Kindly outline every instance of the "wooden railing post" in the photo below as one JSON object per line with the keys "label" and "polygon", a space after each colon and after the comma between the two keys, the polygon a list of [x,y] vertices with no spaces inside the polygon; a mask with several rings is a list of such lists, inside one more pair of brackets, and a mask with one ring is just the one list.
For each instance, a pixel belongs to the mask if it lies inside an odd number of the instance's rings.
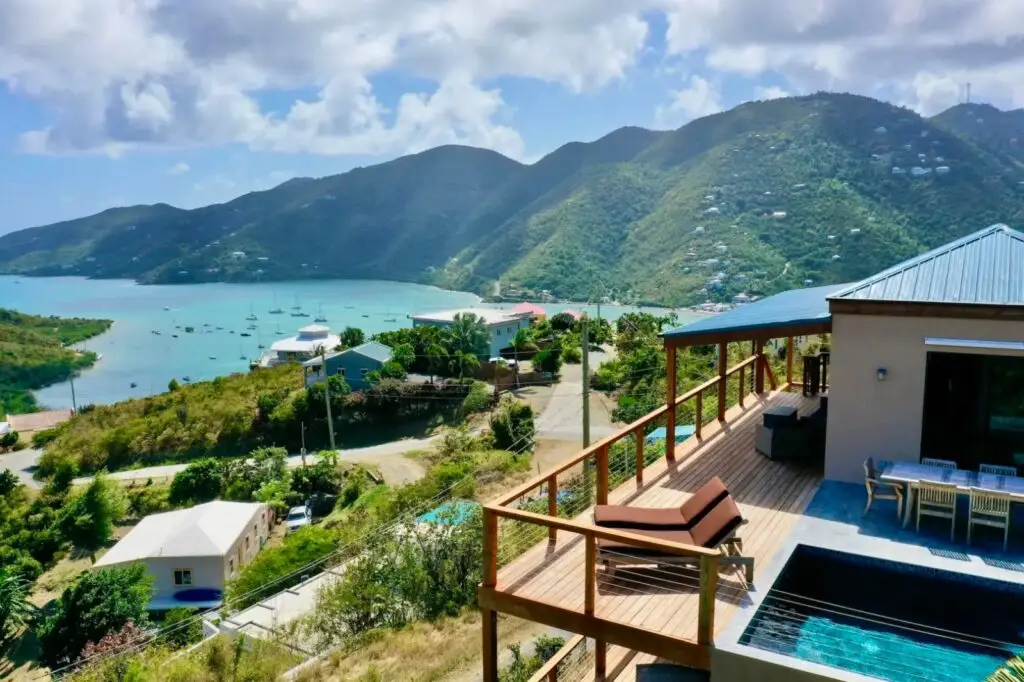
{"label": "wooden railing post", "polygon": [[786,365],[786,380],[787,384],[792,384],[793,378],[793,364],[794,342],[794,338],[791,336],[787,338]]}
{"label": "wooden railing post", "polygon": [[761,340],[756,340],[755,355],[757,359],[755,361],[755,391],[758,396],[764,392],[764,373],[765,369],[764,342]]}
{"label": "wooden railing post", "polygon": [[665,446],[666,460],[672,463],[675,459],[675,441],[676,419],[676,389],[677,361],[676,350],[675,346],[668,346],[666,354],[666,403],[668,410],[666,416],[666,435]]}
{"label": "wooden railing post", "polygon": [[484,506],[482,517],[483,525],[483,571],[482,586],[492,588],[496,586],[497,580],[498,548],[498,516],[491,510]]}
{"label": "wooden railing post", "polygon": [[[554,517],[558,516],[557,501],[557,474],[548,477],[548,515]],[[557,529],[553,527],[548,528],[549,541],[554,542],[557,540]]]}
{"label": "wooden railing post", "polygon": [[597,489],[596,496],[597,504],[608,504],[609,472],[609,446],[604,446],[599,448],[595,455],[597,464]]}
{"label": "wooden railing post", "polygon": [[728,348],[727,343],[719,343],[718,350],[718,373],[719,377],[718,386],[718,412],[717,417],[720,422],[725,422],[726,403],[728,352]]}
{"label": "wooden railing post", "polygon": [[607,658],[607,643],[602,640],[595,640],[595,682],[603,682],[606,680]]}
{"label": "wooden railing post", "polygon": [[497,611],[485,608],[482,612],[482,624],[483,682],[498,682],[499,675],[497,620]]}
{"label": "wooden railing post", "polygon": [[642,427],[633,432],[636,440],[635,459],[635,466],[636,470],[635,474],[637,486],[643,485],[643,472],[645,460],[644,455],[645,434]]}
{"label": "wooden railing post", "polygon": [[696,414],[695,419],[695,438],[701,439],[703,420],[703,391],[701,391],[696,394],[695,401],[695,410]]}
{"label": "wooden railing post", "polygon": [[585,547],[585,615],[593,616],[595,612],[596,598],[596,536],[587,533]]}
{"label": "wooden railing post", "polygon": [[719,558],[715,556],[701,556],[700,561],[700,586],[697,639],[698,644],[708,646],[714,643],[714,623],[719,564]]}
{"label": "wooden railing post", "polygon": [[744,404],[745,382],[745,366],[741,366],[738,371],[739,386],[738,401],[738,405],[743,408]]}

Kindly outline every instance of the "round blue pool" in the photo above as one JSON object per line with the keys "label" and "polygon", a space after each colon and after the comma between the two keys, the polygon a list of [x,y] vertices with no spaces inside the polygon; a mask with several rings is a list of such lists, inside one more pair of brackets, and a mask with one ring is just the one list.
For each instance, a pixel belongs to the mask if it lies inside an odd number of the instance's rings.
{"label": "round blue pool", "polygon": [[187,602],[203,602],[218,601],[222,599],[222,594],[221,590],[210,588],[193,588],[176,592],[173,596],[176,601]]}

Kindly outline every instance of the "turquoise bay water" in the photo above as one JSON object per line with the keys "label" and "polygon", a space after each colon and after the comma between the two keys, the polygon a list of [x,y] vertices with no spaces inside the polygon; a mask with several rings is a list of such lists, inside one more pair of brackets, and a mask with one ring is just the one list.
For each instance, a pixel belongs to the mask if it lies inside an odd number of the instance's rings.
{"label": "turquoise bay water", "polygon": [[[296,333],[297,328],[313,323],[321,308],[333,331],[355,325],[368,334],[410,326],[409,315],[434,310],[480,305],[480,298],[472,294],[407,283],[361,280],[339,280],[236,284],[223,283],[169,286],[141,286],[127,280],[91,280],[80,278],[32,278],[0,276],[0,305],[33,314],[108,318],[116,322],[109,332],[86,343],[85,347],[102,355],[102,360],[75,380],[77,404],[106,403],[163,392],[172,378],[196,381],[248,370],[249,361],[260,356],[259,344],[268,347],[276,340]],[[41,404],[54,408],[71,406],[71,388],[66,382],[36,392]],[[638,308],[623,306],[601,306],[601,316],[612,320]],[[595,313],[595,308],[554,304],[545,306],[550,315],[570,307]],[[292,306],[300,304],[309,317],[291,317]],[[283,315],[272,315],[267,312],[277,306],[285,310]],[[245,321],[251,310],[259,319],[255,322]],[[681,313],[681,322],[697,316]],[[195,327],[192,334],[174,328]],[[247,330],[249,324],[257,325],[257,330]],[[508,304],[493,307],[513,308]]]}

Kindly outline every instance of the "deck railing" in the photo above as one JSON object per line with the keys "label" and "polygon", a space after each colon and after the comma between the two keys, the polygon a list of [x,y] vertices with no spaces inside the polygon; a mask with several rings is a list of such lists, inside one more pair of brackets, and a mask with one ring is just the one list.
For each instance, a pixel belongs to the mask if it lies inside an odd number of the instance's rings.
{"label": "deck railing", "polygon": [[[705,426],[717,419],[724,423],[727,403],[743,405],[750,391],[763,392],[765,377],[773,390],[777,383],[760,344],[755,354],[728,368],[720,361],[718,375],[693,388],[608,437],[603,438],[562,463],[510,491],[484,508],[484,575],[482,587],[500,590],[497,571],[546,539],[551,543],[569,542],[574,537],[582,538],[585,559],[581,603],[584,616],[597,614],[598,539],[607,539],[677,557],[689,557],[699,568],[699,602],[696,645],[713,644],[715,601],[718,588],[719,553],[705,548],[661,540],[627,531],[595,526],[583,514],[595,504],[608,504],[609,492],[633,478],[638,491],[644,486],[645,470],[664,457],[671,466],[676,450],[671,426],[682,414],[693,415],[694,437],[699,441],[705,437]],[[666,424],[669,437],[651,445],[644,441],[651,428]]]}

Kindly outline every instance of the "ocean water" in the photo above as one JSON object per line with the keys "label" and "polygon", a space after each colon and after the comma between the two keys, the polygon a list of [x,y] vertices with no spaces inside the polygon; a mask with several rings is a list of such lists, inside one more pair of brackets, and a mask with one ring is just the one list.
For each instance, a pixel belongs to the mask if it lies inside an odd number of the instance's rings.
{"label": "ocean water", "polygon": [[[408,283],[362,280],[336,280],[238,284],[223,283],[165,286],[142,286],[126,280],[90,280],[82,278],[33,278],[0,276],[0,306],[35,314],[105,318],[115,320],[111,331],[84,344],[86,348],[102,355],[102,359],[74,382],[77,405],[110,403],[165,391],[170,379],[197,381],[248,370],[249,362],[262,354],[259,344],[268,347],[276,340],[296,333],[297,328],[313,323],[321,309],[333,331],[354,325],[369,334],[411,326],[410,315],[435,310],[480,305],[480,298],[473,294]],[[71,387],[65,382],[37,391],[37,397],[44,406],[55,408],[72,406]],[[613,320],[625,312],[639,310],[631,306],[601,306],[601,316]],[[551,315],[569,307],[595,313],[593,306],[544,305]],[[300,305],[309,317],[290,316],[294,305]],[[272,315],[267,312],[278,306],[285,314]],[[245,321],[250,311],[258,317],[256,322]],[[697,316],[681,312],[680,321]],[[186,326],[194,326],[194,333],[183,332]],[[489,307],[514,307],[509,304]],[[257,330],[246,328],[255,323]]]}

